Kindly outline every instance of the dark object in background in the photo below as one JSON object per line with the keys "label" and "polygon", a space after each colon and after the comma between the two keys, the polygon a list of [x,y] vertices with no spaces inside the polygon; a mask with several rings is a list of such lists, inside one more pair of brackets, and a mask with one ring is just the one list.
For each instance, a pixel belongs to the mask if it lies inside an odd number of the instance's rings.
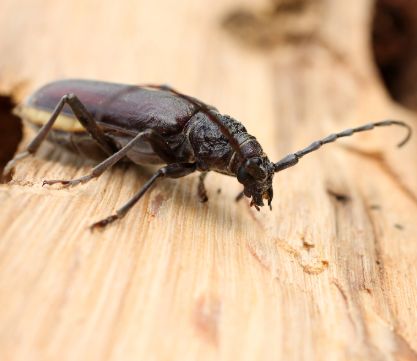
{"label": "dark object in background", "polygon": [[251,199],[251,203],[257,210],[264,205],[264,198],[271,205],[273,195],[272,180],[275,173],[295,165],[305,155],[318,149],[323,145],[357,132],[368,131],[377,126],[399,125],[408,128],[408,135],[398,146],[404,145],[411,136],[411,128],[403,122],[391,120],[372,123],[330,135],[311,144],[302,150],[292,153],[275,163],[270,161],[255,138],[249,134],[241,123],[229,116],[220,114],[217,109],[197,99],[180,93],[170,87],[153,85],[135,86],[84,80],[64,80],[48,84],[33,94],[26,103],[15,110],[21,117],[40,129],[37,135],[24,152],[17,155],[6,168],[11,169],[16,161],[35,153],[41,144],[47,137],[52,141],[84,156],[104,159],[90,174],[74,180],[50,180],[43,183],[50,185],[58,183],[68,186],[84,183],[99,176],[106,170],[123,159],[138,164],[167,164],[156,172],[130,200],[112,215],[94,224],[92,228],[103,227],[124,216],[133,205],[141,198],[157,179],[162,177],[179,178],[197,171],[202,172],[198,188],[201,201],[207,200],[204,184],[205,175],[209,170],[236,177],[244,187],[242,194]]}
{"label": "dark object in background", "polygon": [[405,0],[378,0],[375,5],[375,12],[373,24],[372,42],[375,60],[380,70],[383,79],[387,87],[393,98],[402,104],[412,109],[417,110],[417,7],[415,1]]}
{"label": "dark object in background", "polygon": [[3,169],[16,152],[18,145],[22,138],[22,125],[20,119],[16,116],[12,114],[12,110],[15,106],[9,97],[0,96],[0,175],[3,171]]}

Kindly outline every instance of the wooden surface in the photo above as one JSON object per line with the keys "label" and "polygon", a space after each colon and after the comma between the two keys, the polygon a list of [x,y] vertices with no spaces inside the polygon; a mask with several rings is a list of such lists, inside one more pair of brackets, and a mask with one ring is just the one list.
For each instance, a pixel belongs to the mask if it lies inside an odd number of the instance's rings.
{"label": "wooden surface", "polygon": [[[101,233],[89,233],[88,225],[112,212],[144,183],[150,171],[120,167],[107,172],[98,180],[70,190],[41,188],[42,179],[75,177],[85,174],[93,164],[47,145],[34,158],[20,162],[10,183],[0,185],[0,360],[417,360],[417,138],[402,150],[394,147],[404,134],[403,128],[379,129],[329,146],[300,162],[299,166],[275,176],[273,212],[250,209],[246,201],[236,204],[233,199],[240,190],[237,180],[212,173],[208,178],[209,204],[200,204],[196,197],[197,176],[160,182],[122,221]],[[296,2],[269,12],[269,3],[233,0],[193,1],[100,1],[2,0],[0,4],[0,53],[8,55],[0,57],[0,92],[19,100],[47,81],[67,77],[93,78],[134,83],[166,83],[202,99],[241,120],[260,141],[273,161],[329,133],[373,120],[401,117],[416,129],[416,116],[391,102],[375,71],[368,42],[373,5],[370,0]],[[33,134],[27,131],[22,147]]]}

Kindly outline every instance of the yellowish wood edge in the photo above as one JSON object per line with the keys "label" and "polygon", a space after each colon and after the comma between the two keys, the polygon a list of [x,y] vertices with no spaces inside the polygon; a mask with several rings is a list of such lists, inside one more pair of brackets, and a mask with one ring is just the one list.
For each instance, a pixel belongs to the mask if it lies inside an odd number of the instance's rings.
{"label": "yellowish wood edge", "polygon": [[[40,126],[44,125],[51,117],[51,112],[37,108],[25,105],[19,105],[13,109],[13,113],[21,118],[25,121]],[[53,126],[53,129],[69,132],[81,132],[85,130],[78,120],[74,117],[69,116],[61,113],[57,118]]]}

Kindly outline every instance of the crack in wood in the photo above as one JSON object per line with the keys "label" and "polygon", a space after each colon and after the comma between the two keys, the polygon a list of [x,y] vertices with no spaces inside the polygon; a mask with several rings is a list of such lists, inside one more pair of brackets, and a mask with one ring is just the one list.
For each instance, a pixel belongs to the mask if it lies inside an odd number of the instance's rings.
{"label": "crack in wood", "polygon": [[348,297],[346,292],[339,282],[336,278],[331,279],[331,284],[333,284],[339,292],[343,300],[345,305],[348,318],[351,324],[354,331],[358,334],[357,326],[354,320],[352,313],[351,307],[351,303]]}
{"label": "crack in wood", "polygon": [[237,39],[239,39],[242,43],[264,49],[274,48],[277,44],[288,42],[291,43],[298,43],[308,41],[314,37],[319,25],[317,13],[320,12],[321,1],[315,0],[292,0],[288,1],[271,2],[270,6],[263,8],[238,8],[229,12],[222,20],[222,26]]}
{"label": "crack in wood", "polygon": [[[381,153],[369,152],[347,145],[343,145],[344,149],[365,159],[375,162],[379,167],[389,178],[394,183],[398,186],[399,190],[403,192],[416,206],[417,204],[417,196],[405,183],[401,182],[401,178],[396,174],[392,167],[388,164],[384,158]],[[368,205],[373,209],[379,209],[379,205]]]}

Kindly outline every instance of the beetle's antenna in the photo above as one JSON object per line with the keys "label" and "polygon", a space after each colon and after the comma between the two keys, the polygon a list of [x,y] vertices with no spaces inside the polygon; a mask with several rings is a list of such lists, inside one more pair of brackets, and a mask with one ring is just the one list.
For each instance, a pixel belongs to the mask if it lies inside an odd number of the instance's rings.
{"label": "beetle's antenna", "polygon": [[214,123],[218,126],[222,133],[229,141],[234,151],[238,154],[240,158],[244,158],[240,145],[235,136],[235,134],[240,134],[242,131],[246,133],[246,129],[242,125],[240,129],[234,129],[230,124],[234,122],[231,117],[225,115],[219,116],[215,108],[211,107],[199,100],[195,98],[182,93],[171,87],[166,85],[145,84],[141,86],[162,90],[169,91],[174,94],[188,101],[194,105],[200,110],[204,112],[210,119]]}
{"label": "beetle's antenna", "polygon": [[299,159],[305,155],[319,149],[322,145],[336,141],[338,138],[350,136],[358,132],[368,131],[380,126],[385,126],[398,125],[406,128],[408,132],[406,136],[397,146],[401,147],[407,143],[411,137],[412,131],[411,127],[407,124],[401,121],[395,120],[384,120],[386,121],[381,121],[367,124],[359,127],[348,129],[338,133],[332,134],[320,140],[316,141],[312,143],[307,147],[294,153],[288,155],[274,164],[275,172],[278,172],[293,166],[298,163]]}

